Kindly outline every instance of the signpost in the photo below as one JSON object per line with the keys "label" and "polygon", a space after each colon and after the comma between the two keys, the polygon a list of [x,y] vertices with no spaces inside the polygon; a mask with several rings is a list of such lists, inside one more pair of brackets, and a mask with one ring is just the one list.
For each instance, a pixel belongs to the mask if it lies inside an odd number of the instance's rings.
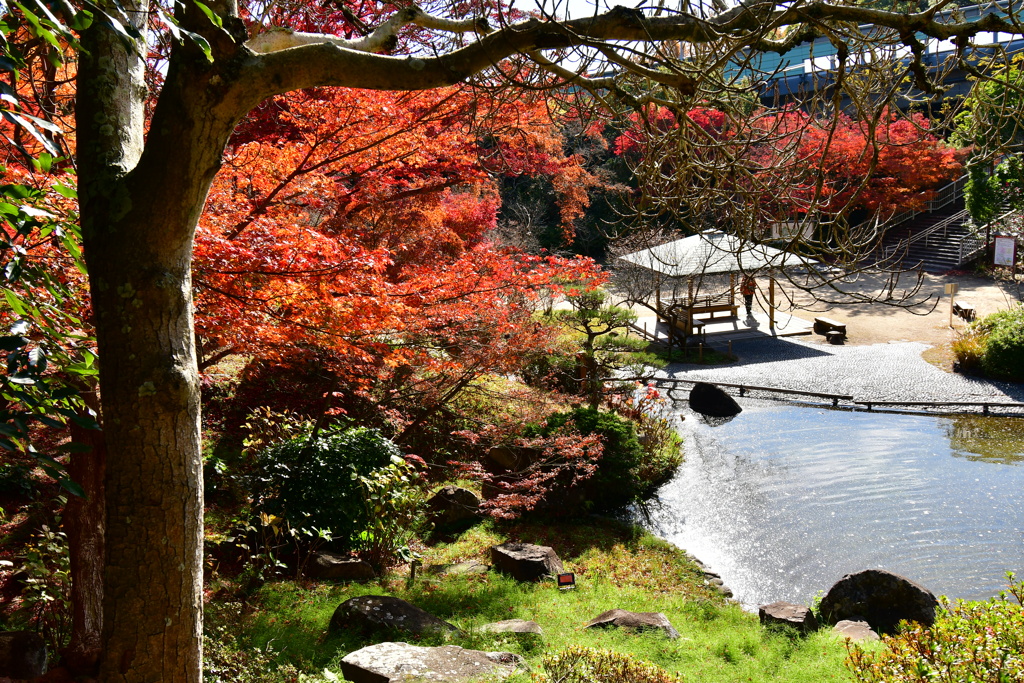
{"label": "signpost", "polygon": [[949,297],[949,327],[953,327],[952,321],[953,317],[954,302],[955,296],[958,291],[958,283],[947,283],[945,286],[945,292]]}
{"label": "signpost", "polygon": [[1002,235],[994,237],[994,265],[1015,267],[1016,259],[1016,238],[1012,236],[1007,236]]}

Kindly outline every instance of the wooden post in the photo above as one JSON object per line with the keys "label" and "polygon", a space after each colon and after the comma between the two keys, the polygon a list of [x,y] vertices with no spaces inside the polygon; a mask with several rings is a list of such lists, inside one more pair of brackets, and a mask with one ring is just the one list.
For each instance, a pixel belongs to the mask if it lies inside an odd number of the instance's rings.
{"label": "wooden post", "polygon": [[774,329],[775,323],[775,280],[774,275],[770,275],[769,288],[769,318],[770,328]]}

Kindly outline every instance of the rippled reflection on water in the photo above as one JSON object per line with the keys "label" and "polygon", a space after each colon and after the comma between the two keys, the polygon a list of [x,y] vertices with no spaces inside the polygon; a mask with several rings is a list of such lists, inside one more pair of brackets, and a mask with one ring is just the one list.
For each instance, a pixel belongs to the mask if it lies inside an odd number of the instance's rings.
{"label": "rippled reflection on water", "polygon": [[806,603],[845,574],[867,568],[884,568],[910,577],[937,593],[974,600],[994,595],[1004,588],[1007,569],[1024,575],[1024,420],[1008,418],[945,417],[840,411],[748,401],[739,417],[713,427],[688,414],[683,429],[687,459],[674,480],[663,488],[651,519],[653,531],[695,554],[720,574],[742,603],[753,605],[780,600]]}

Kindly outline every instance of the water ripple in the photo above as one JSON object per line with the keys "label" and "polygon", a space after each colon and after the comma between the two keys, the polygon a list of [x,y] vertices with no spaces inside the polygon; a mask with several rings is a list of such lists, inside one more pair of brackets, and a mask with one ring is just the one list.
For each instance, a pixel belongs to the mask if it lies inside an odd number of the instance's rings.
{"label": "water ripple", "polygon": [[1024,421],[1004,418],[961,418],[847,412],[747,401],[743,413],[728,423],[712,428],[690,414],[684,424],[687,459],[675,478],[663,488],[652,516],[652,530],[694,553],[717,570],[742,602],[752,605],[781,599],[806,603],[845,574],[867,568],[884,568],[906,575],[938,593],[975,600],[994,595],[1004,588],[1006,570],[1024,571]]}

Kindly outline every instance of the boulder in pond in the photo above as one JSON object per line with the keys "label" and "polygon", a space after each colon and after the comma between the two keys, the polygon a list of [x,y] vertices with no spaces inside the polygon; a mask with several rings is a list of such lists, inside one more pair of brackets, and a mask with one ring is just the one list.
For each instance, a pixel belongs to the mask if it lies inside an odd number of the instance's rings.
{"label": "boulder in pond", "polygon": [[689,395],[689,406],[693,411],[707,416],[724,418],[736,416],[743,410],[730,395],[720,388],[711,384],[701,382],[694,385]]}
{"label": "boulder in pond", "polygon": [[668,637],[672,639],[679,638],[679,633],[671,624],[665,615],[659,612],[633,612],[621,609],[613,609],[602,613],[587,623],[584,628],[606,628],[611,627],[628,628],[638,630],[660,630]]}
{"label": "boulder in pond", "polygon": [[819,607],[823,620],[833,625],[842,620],[864,620],[875,630],[881,633],[892,633],[900,620],[915,621],[930,627],[934,622],[938,601],[933,593],[913,581],[897,574],[883,570],[872,569],[846,575],[831,588],[822,600]]}
{"label": "boulder in pond", "polygon": [[490,552],[493,567],[498,571],[506,574],[519,581],[538,581],[547,576],[552,576],[565,572],[560,559],[552,547],[523,543],[508,542],[491,548]]}
{"label": "boulder in pond", "polygon": [[818,629],[818,622],[813,612],[807,606],[781,601],[759,606],[759,618],[762,625],[784,625],[792,627],[805,634]]}
{"label": "boulder in pond", "polygon": [[412,681],[428,681],[448,683],[459,683],[484,679],[489,680],[504,678],[518,670],[522,665],[522,659],[517,655],[505,652],[488,652],[464,649],[456,646],[422,647],[400,642],[385,642],[363,648],[349,654],[341,660],[341,670],[346,680],[356,683],[386,683]]}
{"label": "boulder in pond", "polygon": [[10,632],[0,632],[0,677],[5,677],[13,679],[29,679],[41,676],[46,673],[47,661],[47,650],[45,642],[39,634],[29,631],[12,631]]}
{"label": "boulder in pond", "polygon": [[437,531],[459,530],[470,526],[479,520],[479,511],[480,499],[470,490],[455,486],[445,486],[437,491],[427,502],[427,517]]}
{"label": "boulder in pond", "polygon": [[327,551],[318,551],[313,554],[303,572],[308,578],[326,580],[365,581],[376,578],[377,574],[371,565],[363,560]]}
{"label": "boulder in pond", "polygon": [[348,629],[357,629],[363,631],[379,628],[387,628],[415,633],[422,633],[432,631],[458,631],[455,626],[401,599],[388,596],[361,596],[347,600],[339,605],[332,617],[329,627],[330,632]]}

